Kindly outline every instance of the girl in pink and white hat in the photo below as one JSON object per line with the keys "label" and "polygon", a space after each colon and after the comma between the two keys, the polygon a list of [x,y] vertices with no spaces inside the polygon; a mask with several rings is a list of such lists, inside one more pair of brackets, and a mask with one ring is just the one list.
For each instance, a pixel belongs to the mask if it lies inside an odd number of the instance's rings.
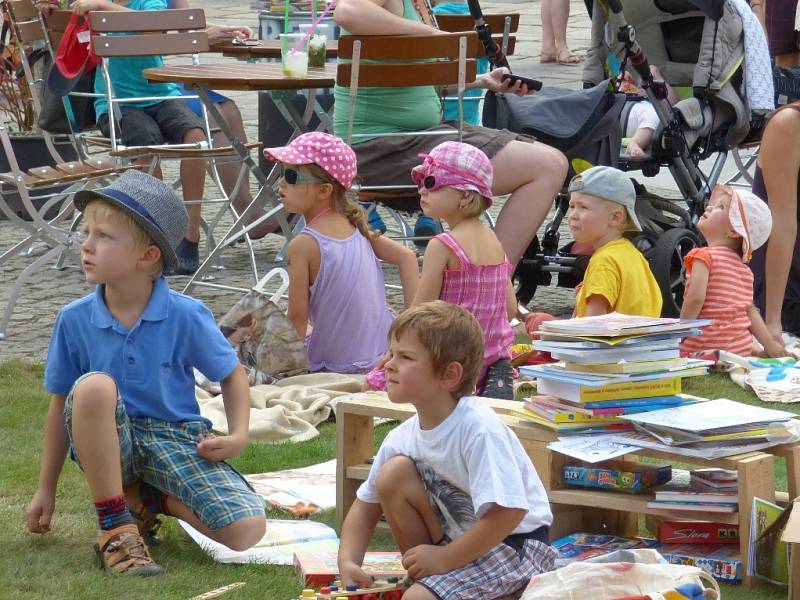
{"label": "girl in pink and white hat", "polygon": [[[447,222],[450,231],[438,235],[429,242],[425,253],[420,283],[413,305],[438,299],[462,306],[475,316],[482,327],[485,343],[483,367],[477,385],[477,394],[498,398],[513,398],[510,347],[515,337],[508,321],[517,313],[517,302],[510,280],[513,269],[495,233],[480,220],[481,214],[492,205],[492,164],[481,150],[461,142],[449,141],[436,146],[424,159],[423,163],[412,170],[411,177],[418,186],[424,214]],[[375,371],[367,375],[367,382],[372,389],[382,388],[381,372]]]}
{"label": "girl in pink and white hat", "polygon": [[681,345],[682,354],[690,354],[712,350],[725,350],[745,357],[763,352],[753,344],[753,335],[762,346],[764,354],[777,358],[786,354],[784,347],[771,336],[758,310],[753,303],[753,275],[748,265],[753,251],[763,245],[770,236],[772,220],[769,208],[761,199],[748,191],[738,190],[726,185],[716,185],[706,208],[697,225],[707,242],[707,246],[691,250],[685,258],[687,284],[681,314],[682,318],[712,318],[712,324],[706,327],[701,335],[685,338]]}
{"label": "girl in pink and white hat", "polygon": [[305,337],[311,324],[311,330],[306,339],[310,370],[346,373],[368,372],[388,349],[388,331],[394,317],[386,302],[384,277],[378,259],[398,266],[407,307],[416,292],[419,272],[415,253],[400,244],[369,231],[362,209],[348,199],[348,193],[356,177],[357,162],[354,151],[339,138],[320,132],[311,132],[297,137],[288,146],[264,150],[266,158],[280,164],[283,172],[279,184],[279,198],[288,212],[304,215],[306,226],[288,245],[288,269],[290,277],[288,315],[300,336]]}

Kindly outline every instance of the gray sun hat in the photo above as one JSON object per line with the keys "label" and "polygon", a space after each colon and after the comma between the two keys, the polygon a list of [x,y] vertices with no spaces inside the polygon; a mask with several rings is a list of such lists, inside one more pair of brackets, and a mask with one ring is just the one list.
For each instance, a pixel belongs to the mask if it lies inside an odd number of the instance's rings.
{"label": "gray sun hat", "polygon": [[636,214],[636,192],[630,178],[621,171],[612,167],[604,166],[594,166],[578,174],[571,180],[568,188],[569,192],[577,191],[622,205],[626,210],[632,224],[638,232],[643,230]]}
{"label": "gray sun hat", "polygon": [[77,209],[82,211],[91,200],[103,200],[110,203],[128,213],[148,234],[161,251],[165,272],[174,271],[177,267],[176,248],[184,236],[188,221],[188,217],[185,207],[172,188],[161,180],[137,170],[128,170],[108,187],[91,190],[78,191],[75,195],[74,202]]}

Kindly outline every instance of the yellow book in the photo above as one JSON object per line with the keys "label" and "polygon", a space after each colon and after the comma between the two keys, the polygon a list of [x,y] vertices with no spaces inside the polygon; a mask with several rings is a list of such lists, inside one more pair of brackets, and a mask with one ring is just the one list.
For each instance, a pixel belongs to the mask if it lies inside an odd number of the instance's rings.
{"label": "yellow book", "polygon": [[516,409],[521,413],[525,413],[557,423],[610,423],[621,422],[618,417],[614,415],[596,416],[589,414],[573,411],[554,409],[550,410],[542,407],[535,406],[532,408],[522,408]]}
{"label": "yellow book", "polygon": [[559,381],[541,379],[537,380],[537,391],[541,394],[550,395],[575,402],[583,403],[610,400],[620,400],[632,398],[645,398],[680,394],[681,390],[681,377],[672,377],[651,380],[623,382],[594,387]]}
{"label": "yellow book", "polygon": [[564,432],[567,431],[580,431],[597,428],[600,429],[608,428],[625,429],[630,427],[627,423],[622,421],[614,422],[584,422],[556,423],[549,420],[523,408],[516,408],[511,410],[512,416],[516,416],[523,422],[536,424],[554,431]]}

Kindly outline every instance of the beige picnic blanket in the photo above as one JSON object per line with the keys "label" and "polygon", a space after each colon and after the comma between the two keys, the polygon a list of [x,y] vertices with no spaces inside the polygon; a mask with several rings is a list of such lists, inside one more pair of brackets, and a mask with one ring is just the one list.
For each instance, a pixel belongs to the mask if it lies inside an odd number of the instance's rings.
{"label": "beige picnic blanket", "polygon": [[[327,419],[331,411],[330,402],[335,398],[360,391],[364,376],[329,373],[315,373],[285,378],[273,385],[258,385],[250,387],[250,441],[266,443],[306,441],[320,434],[315,426]],[[202,416],[210,420],[214,431],[223,434],[228,432],[222,397],[196,387],[196,395]]]}

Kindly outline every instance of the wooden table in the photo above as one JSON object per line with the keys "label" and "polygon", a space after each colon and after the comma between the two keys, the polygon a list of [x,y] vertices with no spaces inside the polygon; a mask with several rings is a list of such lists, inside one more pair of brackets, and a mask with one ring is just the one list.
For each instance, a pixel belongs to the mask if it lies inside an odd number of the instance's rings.
{"label": "wooden table", "polygon": [[[290,78],[283,74],[282,67],[279,63],[226,63],[211,64],[177,65],[146,69],[142,73],[149,82],[172,82],[184,84],[196,92],[211,117],[223,132],[260,185],[259,191],[219,243],[214,247],[187,284],[183,291],[188,292],[196,285],[246,292],[247,289],[204,281],[203,277],[223,250],[241,238],[244,231],[249,231],[268,218],[276,216],[287,241],[292,238],[292,231],[286,219],[285,212],[274,191],[280,172],[275,166],[268,174],[262,172],[252,158],[249,150],[233,133],[229,125],[209,95],[209,90],[264,91],[269,92],[284,117],[293,129],[292,138],[306,130],[313,114],[318,117],[320,123],[318,129],[332,131],[332,118],[317,101],[315,90],[319,88],[331,88],[335,85],[336,65],[331,63],[321,68],[310,68],[305,78]],[[306,109],[301,115],[286,97],[286,93],[304,90],[307,94]],[[263,217],[247,225],[253,212],[267,205],[271,205]],[[251,267],[255,285],[260,279],[254,255],[251,248]]]}
{"label": "wooden table", "polygon": [[[549,498],[554,517],[550,538],[555,539],[576,531],[638,536],[638,513],[677,518],[689,518],[721,522],[737,523],[739,527],[743,585],[750,586],[756,582],[747,574],[750,519],[754,495],[774,502],[774,456],[782,456],[786,458],[790,499],[797,497],[800,478],[800,444],[775,446],[766,450],[713,460],[702,460],[671,453],[645,449],[627,458],[635,460],[637,455],[672,461],[738,470],[739,513],[731,515],[718,513],[686,512],[647,508],[647,502],[652,500],[653,494],[630,494],[569,487],[563,484],[563,467],[569,457],[549,450],[547,444],[557,439],[557,435],[545,429],[524,424],[509,414],[512,407],[519,406],[517,401],[483,399],[517,435],[539,474]],[[371,466],[366,461],[374,455],[373,421],[375,416],[403,421],[415,414],[414,406],[407,404],[395,404],[377,395],[359,395],[339,400],[336,408],[337,442],[336,516],[340,524],[356,496],[356,491],[369,472]]]}
{"label": "wooden table", "polygon": [[[235,44],[228,42],[211,45],[210,52],[220,53],[224,56],[245,59],[281,59],[281,41],[270,39],[268,40],[257,40],[259,44],[253,45],[249,45]],[[338,51],[338,40],[328,40],[326,43],[326,58],[336,58]]]}

